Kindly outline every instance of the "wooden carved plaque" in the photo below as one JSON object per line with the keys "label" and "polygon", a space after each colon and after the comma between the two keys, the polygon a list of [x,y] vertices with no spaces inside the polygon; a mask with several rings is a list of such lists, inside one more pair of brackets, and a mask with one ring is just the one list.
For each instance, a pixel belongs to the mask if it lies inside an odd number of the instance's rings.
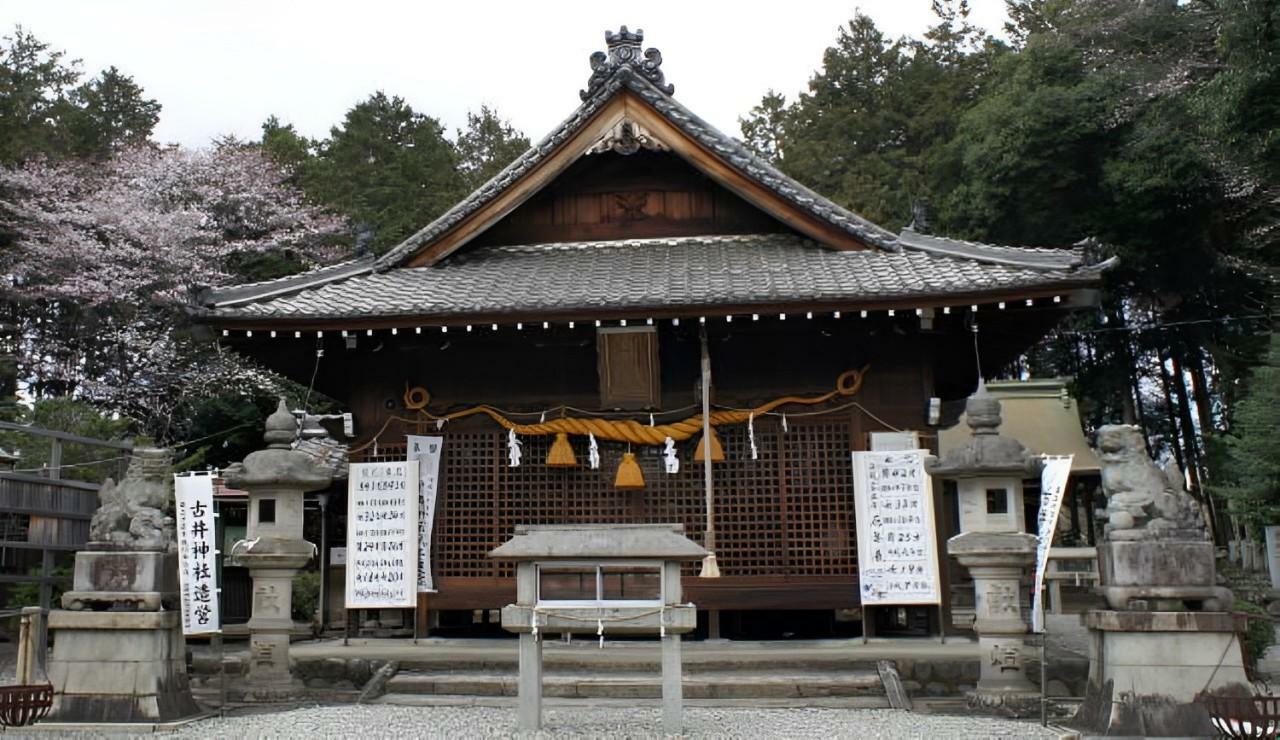
{"label": "wooden carved plaque", "polygon": [[656,408],[660,402],[660,371],[658,356],[658,338],[655,327],[598,329],[598,367],[600,382],[601,402],[602,408],[630,410]]}

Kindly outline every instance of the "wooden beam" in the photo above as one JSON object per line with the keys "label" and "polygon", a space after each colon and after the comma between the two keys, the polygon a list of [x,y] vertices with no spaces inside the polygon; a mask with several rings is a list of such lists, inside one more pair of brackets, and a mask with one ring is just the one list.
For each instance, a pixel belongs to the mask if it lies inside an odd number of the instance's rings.
{"label": "wooden beam", "polygon": [[625,103],[620,95],[606,103],[578,132],[563,143],[534,169],[509,186],[495,198],[428,244],[407,261],[407,266],[414,267],[434,264],[474,238],[540,191],[573,163],[602,135],[622,120],[625,114]]}
{"label": "wooden beam", "polygon": [[50,430],[17,423],[0,421],[0,430],[13,431],[86,445],[104,447],[123,450],[132,450],[134,445],[129,441],[118,442],[85,437],[60,431]]}

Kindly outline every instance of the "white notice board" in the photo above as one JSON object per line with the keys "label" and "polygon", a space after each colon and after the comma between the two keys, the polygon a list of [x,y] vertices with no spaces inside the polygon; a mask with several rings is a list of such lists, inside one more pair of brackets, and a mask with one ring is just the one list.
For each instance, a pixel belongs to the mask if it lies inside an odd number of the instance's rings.
{"label": "white notice board", "polygon": [[369,463],[351,463],[349,473],[345,609],[416,607],[419,523],[418,518],[418,464],[416,460]]}
{"label": "white notice board", "polygon": [[940,599],[932,489],[930,478],[923,468],[923,450],[854,452],[853,459],[859,578],[862,605],[893,605],[938,604]]}

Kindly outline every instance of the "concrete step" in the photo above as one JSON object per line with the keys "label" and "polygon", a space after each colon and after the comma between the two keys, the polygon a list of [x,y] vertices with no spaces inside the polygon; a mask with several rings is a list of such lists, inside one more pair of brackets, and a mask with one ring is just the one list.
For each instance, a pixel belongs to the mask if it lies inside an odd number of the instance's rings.
{"label": "concrete step", "polygon": [[[885,696],[720,699],[712,698],[690,698],[686,696],[683,701],[685,707],[732,707],[758,709],[771,708],[802,708],[879,709],[890,708]],[[507,708],[515,708],[519,700],[514,696],[501,696],[401,694],[387,694],[369,703],[403,706],[469,706]],[[600,698],[544,697],[544,708],[584,708],[648,706],[656,708],[655,700],[644,698]]]}
{"label": "concrete step", "polygon": [[[691,699],[726,699],[884,696],[884,689],[876,671],[802,672],[780,670],[770,673],[751,673],[735,670],[684,672],[683,695]],[[387,682],[387,693],[399,695],[430,695],[513,696],[517,695],[517,674],[513,671],[452,671],[402,671]],[[567,698],[657,698],[661,696],[661,676],[657,670],[650,672],[624,672],[590,673],[555,671],[544,672],[543,687],[544,696]]]}
{"label": "concrete step", "polygon": [[[807,650],[758,652],[731,650],[698,651],[685,649],[681,658],[687,670],[706,671],[725,670],[771,672],[782,670],[804,671],[839,671],[856,670],[875,671],[875,660],[859,660],[847,653],[827,650]],[[594,641],[581,641],[571,644],[549,643],[543,654],[544,669],[548,671],[609,672],[658,672],[661,667],[661,652],[657,644],[627,643],[607,643],[606,649],[600,650]],[[402,672],[423,672],[445,670],[482,672],[497,671],[516,672],[519,656],[513,645],[504,650],[448,651],[419,650],[399,658]]]}

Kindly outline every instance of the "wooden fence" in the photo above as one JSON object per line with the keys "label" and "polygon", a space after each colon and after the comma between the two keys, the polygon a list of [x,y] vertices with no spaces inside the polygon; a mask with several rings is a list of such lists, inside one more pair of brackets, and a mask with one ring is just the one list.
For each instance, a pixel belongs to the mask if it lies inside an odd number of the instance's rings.
{"label": "wooden fence", "polygon": [[[132,443],[93,439],[63,432],[0,421],[0,430],[19,432],[48,439],[50,446],[50,465],[39,471],[0,471],[0,584],[39,584],[39,606],[47,610],[51,607],[53,588],[60,583],[65,584],[70,578],[54,573],[59,560],[68,561],[75,551],[82,549],[88,540],[90,519],[97,507],[100,484],[64,479],[62,459],[63,445],[72,444],[114,451],[123,459],[132,448]],[[117,480],[126,468],[120,463],[117,473]]]}

